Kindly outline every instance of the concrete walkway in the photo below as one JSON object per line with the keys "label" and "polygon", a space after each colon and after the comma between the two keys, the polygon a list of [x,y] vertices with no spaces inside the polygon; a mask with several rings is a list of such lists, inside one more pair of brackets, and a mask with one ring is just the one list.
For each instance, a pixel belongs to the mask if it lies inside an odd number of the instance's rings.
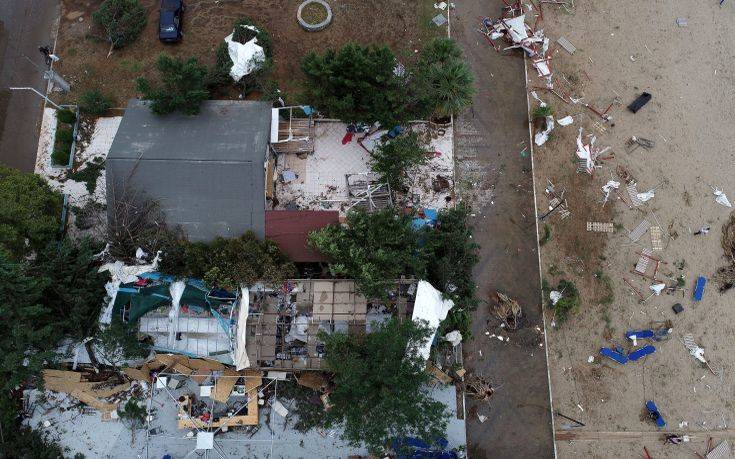
{"label": "concrete walkway", "polygon": [[[467,401],[467,432],[469,458],[536,458],[553,457],[554,451],[540,295],[540,288],[529,139],[524,64],[522,55],[503,56],[495,52],[476,30],[479,17],[500,15],[502,2],[498,0],[466,0],[458,3],[452,22],[452,35],[460,43],[475,74],[478,91],[472,108],[460,116],[455,125],[455,155],[457,163],[457,180],[463,200],[471,202],[474,209],[474,239],[481,245],[480,258],[475,273],[482,305],[473,313],[473,337],[465,346],[465,364],[469,371],[484,375],[498,388],[490,402]],[[510,333],[501,329],[487,301],[494,291],[504,292],[519,302],[524,312],[523,328]],[[499,341],[493,334],[509,337],[509,341]],[[478,415],[488,416],[484,423],[479,422]]]}

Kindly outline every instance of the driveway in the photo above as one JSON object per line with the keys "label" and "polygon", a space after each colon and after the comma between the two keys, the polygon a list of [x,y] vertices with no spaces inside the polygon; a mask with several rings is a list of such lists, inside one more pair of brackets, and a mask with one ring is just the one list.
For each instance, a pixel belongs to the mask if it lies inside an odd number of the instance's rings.
{"label": "driveway", "polygon": [[9,86],[33,87],[45,93],[46,83],[41,74],[44,67],[43,58],[37,47],[44,45],[53,45],[52,27],[59,14],[59,0],[2,0],[0,4],[0,61],[2,65],[0,69],[0,163],[26,171],[34,170],[42,112],[43,99],[29,91],[8,91]]}
{"label": "driveway", "polygon": [[[471,109],[461,115],[455,122],[455,155],[457,163],[457,178],[461,198],[474,204],[474,238],[481,246],[479,262],[474,272],[483,304],[473,313],[473,337],[465,346],[465,365],[470,372],[485,375],[497,388],[490,402],[467,401],[467,432],[469,458],[541,458],[554,456],[546,357],[540,299],[540,286],[529,140],[524,64],[522,55],[503,56],[495,52],[476,30],[479,17],[494,17],[501,12],[502,1],[466,0],[457,4],[452,23],[452,34],[462,47],[475,75],[478,91]],[[518,301],[524,312],[523,328],[510,333],[502,329],[488,302],[490,294],[500,290]],[[499,334],[510,339],[504,342],[492,336]],[[479,414],[488,417],[484,424],[479,421]]]}

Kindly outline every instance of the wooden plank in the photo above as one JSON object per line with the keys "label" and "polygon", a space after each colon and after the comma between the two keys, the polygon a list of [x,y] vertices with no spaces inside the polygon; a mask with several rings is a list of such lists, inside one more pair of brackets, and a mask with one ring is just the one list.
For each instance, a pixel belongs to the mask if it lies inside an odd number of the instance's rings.
{"label": "wooden plank", "polygon": [[107,403],[99,401],[98,399],[88,392],[79,390],[74,390],[70,395],[83,403],[101,411],[113,411],[117,408],[118,404]]}
{"label": "wooden plank", "polygon": [[143,369],[131,368],[123,368],[123,373],[133,380],[147,381],[150,379],[150,375],[148,371],[144,371]]}
{"label": "wooden plank", "polygon": [[61,370],[47,369],[43,369],[42,372],[44,379],[52,378],[63,379],[69,381],[81,381],[82,375],[80,372],[69,371]]}
{"label": "wooden plank", "polygon": [[223,376],[217,379],[211,397],[214,400],[225,404],[238,380],[237,376],[241,376],[240,374],[232,370],[226,369]]}
{"label": "wooden plank", "polygon": [[126,383],[118,385],[112,387],[100,389],[90,389],[90,392],[95,396],[101,398],[106,398],[129,389],[131,385],[130,383]]}
{"label": "wooden plank", "polygon": [[567,39],[564,37],[559,37],[557,41],[557,43],[561,46],[568,52],[573,55],[576,50],[576,47]]}
{"label": "wooden plank", "polygon": [[636,440],[645,439],[656,440],[668,434],[687,435],[691,438],[696,439],[696,438],[705,439],[710,436],[721,438],[735,438],[735,430],[697,431],[663,431],[659,430],[651,431],[592,431],[576,429],[574,430],[556,430],[555,435],[557,441],[605,441]]}
{"label": "wooden plank", "polygon": [[194,370],[185,365],[184,365],[180,363],[175,363],[172,368],[179,373],[183,375],[189,376]]}
{"label": "wooden plank", "polygon": [[429,361],[426,368],[426,372],[435,377],[436,379],[445,384],[450,384],[454,381],[452,378],[437,367],[430,361]]}

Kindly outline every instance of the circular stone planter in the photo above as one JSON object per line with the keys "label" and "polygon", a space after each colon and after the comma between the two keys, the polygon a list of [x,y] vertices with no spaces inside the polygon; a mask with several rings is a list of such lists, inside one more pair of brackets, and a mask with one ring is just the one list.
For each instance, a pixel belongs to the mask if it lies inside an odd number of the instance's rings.
{"label": "circular stone planter", "polygon": [[[303,28],[307,31],[313,32],[320,31],[327,27],[332,22],[332,10],[325,0],[304,0],[299,7],[297,13],[297,19],[302,28]],[[326,17],[323,21],[315,24],[308,22],[303,18],[304,8],[310,5],[313,5],[317,7],[321,7],[325,9]]]}

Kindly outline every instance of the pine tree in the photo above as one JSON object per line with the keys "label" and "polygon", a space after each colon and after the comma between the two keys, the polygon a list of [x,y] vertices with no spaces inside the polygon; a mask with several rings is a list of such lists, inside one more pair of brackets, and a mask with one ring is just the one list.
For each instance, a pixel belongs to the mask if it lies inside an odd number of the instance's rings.
{"label": "pine tree", "polygon": [[199,113],[201,103],[209,98],[210,94],[206,87],[208,70],[205,66],[199,65],[196,58],[190,58],[185,61],[180,58],[174,58],[165,54],[161,54],[156,63],[156,67],[161,77],[161,85],[155,85],[145,78],[139,77],[136,81],[138,90],[142,93],[144,98],[151,101],[151,109],[155,114],[164,115],[179,110],[188,115],[194,115]]}

